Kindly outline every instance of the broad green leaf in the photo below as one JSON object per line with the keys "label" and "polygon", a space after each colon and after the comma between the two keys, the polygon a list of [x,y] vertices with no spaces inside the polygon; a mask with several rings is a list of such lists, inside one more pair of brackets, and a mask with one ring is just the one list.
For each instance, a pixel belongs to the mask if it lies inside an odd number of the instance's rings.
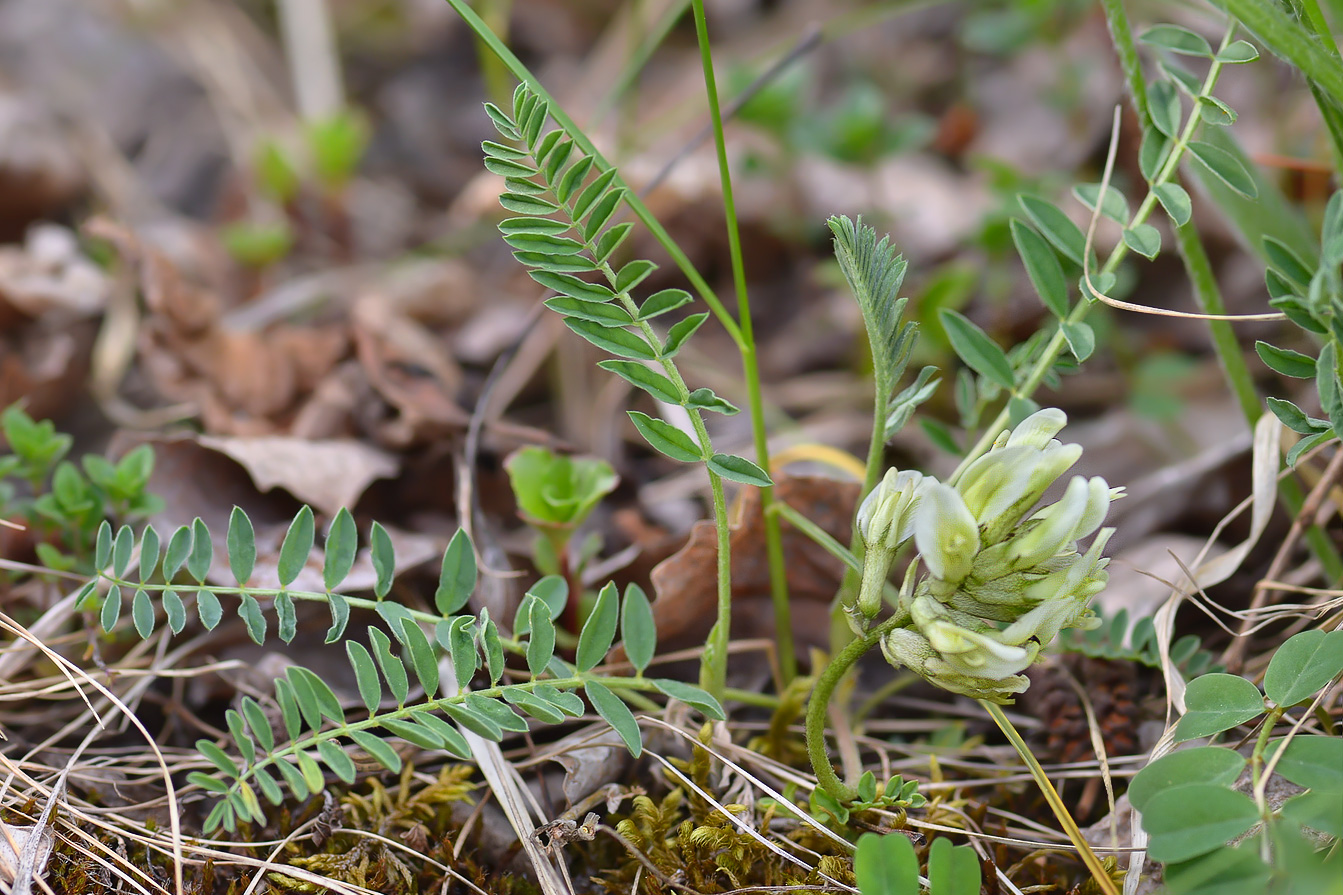
{"label": "broad green leaf", "polygon": [[596,265],[584,256],[580,255],[550,255],[534,252],[514,251],[513,255],[516,260],[525,266],[544,270],[556,273],[585,273],[596,269]]}
{"label": "broad green leaf", "polygon": [[327,633],[324,642],[328,644],[334,643],[341,639],[348,623],[350,612],[349,602],[341,595],[333,593],[328,596],[328,607],[332,617],[332,624]]}
{"label": "broad green leaf", "polygon": [[1190,220],[1192,213],[1192,202],[1187,192],[1182,186],[1168,181],[1153,188],[1156,197],[1176,226],[1183,226]]}
{"label": "broad green leaf", "polygon": [[631,582],[626,586],[621,613],[621,635],[626,656],[638,674],[642,674],[651,661],[656,651],[657,635],[656,626],[650,603],[644,591],[638,584]]}
{"label": "broad green leaf", "polygon": [[342,506],[333,518],[327,533],[323,571],[324,587],[329,592],[335,590],[350,573],[355,559],[357,547],[357,532],[354,520],[348,509]]}
{"label": "broad green leaf", "polygon": [[709,313],[705,312],[688,316],[671,327],[662,348],[662,356],[669,358],[675,356],[690,337],[709,317]]}
{"label": "broad green leaf", "polygon": [[535,234],[561,234],[571,229],[571,225],[564,221],[540,217],[523,216],[505,219],[497,225],[502,234],[524,233]]}
{"label": "broad green leaf", "polygon": [[[1289,742],[1278,761],[1275,769],[1278,774],[1294,784],[1311,789],[1338,790],[1343,788],[1343,738],[1336,736],[1312,735],[1298,735]],[[1273,756],[1281,745],[1281,740],[1271,742],[1268,753]]]}
{"label": "broad green leaf", "polygon": [[739,408],[721,397],[708,388],[701,387],[692,391],[685,406],[693,407],[726,415],[733,415],[740,412]]}
{"label": "broad green leaf", "polygon": [[350,737],[364,752],[393,773],[399,773],[402,766],[402,761],[397,751],[379,737],[365,730],[356,730],[349,731]]}
{"label": "broad green leaf", "polygon": [[1142,817],[1143,826],[1150,836],[1147,852],[1152,859],[1166,863],[1184,861],[1212,851],[1248,830],[1258,819],[1258,812],[1254,803],[1248,796],[1221,786],[1206,784],[1185,784],[1166,789],[1152,797]]}
{"label": "broad green leaf", "polygon": [[401,622],[402,639],[410,658],[412,667],[418,680],[425,692],[427,699],[432,699],[438,690],[439,682],[439,673],[435,653],[421,626],[414,619],[408,618]]}
{"label": "broad green leaf", "polygon": [[855,880],[862,895],[916,895],[920,892],[919,879],[919,863],[909,837],[898,831],[886,834],[863,833],[858,840],[854,858],[854,872]]}
{"label": "broad green leaf", "polygon": [[98,622],[106,632],[110,632],[117,624],[121,617],[121,587],[116,584],[107,589],[107,596],[102,598],[102,609],[98,615]]}
{"label": "broad green leaf", "polygon": [[1225,64],[1241,64],[1256,61],[1259,57],[1259,52],[1253,45],[1244,40],[1236,40],[1217,53],[1215,57],[1216,61]]}
{"label": "broad green leaf", "polygon": [[1161,246],[1161,238],[1160,231],[1150,224],[1140,223],[1131,228],[1125,228],[1122,232],[1123,241],[1129,248],[1150,260],[1154,259],[1159,254]]}
{"label": "broad green leaf", "polygon": [[638,319],[647,320],[676,309],[693,301],[693,297],[684,289],[668,288],[655,293],[644,300],[639,309]]}
{"label": "broad green leaf", "polygon": [[381,688],[373,657],[363,645],[353,640],[347,640],[345,645],[348,658],[355,673],[357,688],[369,714],[376,714],[381,700]]}
{"label": "broad green leaf", "polygon": [[500,205],[508,211],[519,215],[536,216],[551,214],[559,210],[557,205],[538,196],[516,191],[502,193],[499,199]]}
{"label": "broad green leaf", "polygon": [[1180,54],[1212,58],[1213,54],[1212,48],[1204,37],[1186,28],[1170,24],[1158,24],[1146,30],[1139,36],[1139,40],[1149,45],[1163,48]]}
{"label": "broad green leaf", "polygon": [[529,715],[547,724],[554,724],[562,722],[566,716],[550,703],[526,691],[513,687],[506,687],[503,691],[503,698],[510,703],[520,708]]}
{"label": "broad green leaf", "polygon": [[1179,742],[1215,734],[1251,720],[1264,712],[1263,698],[1256,687],[1246,679],[1225,673],[1206,674],[1189,683],[1185,697],[1187,712],[1180,720],[1175,731],[1175,740]]}
{"label": "broad green leaf", "polygon": [[614,582],[608,582],[601,590],[581,630],[575,656],[575,664],[580,672],[586,672],[602,662],[613,643],[618,623],[619,607],[619,592]]}
{"label": "broad green leaf", "polygon": [[305,504],[292,520],[280,549],[278,560],[277,575],[282,586],[287,587],[296,579],[306,565],[313,547],[315,526],[312,510]]}
{"label": "broad green leaf", "polygon": [[632,713],[622,700],[605,686],[594,681],[588,681],[584,687],[584,691],[597,713],[614,728],[634,757],[639,757],[642,751],[641,737],[637,722]]}
{"label": "broad green leaf", "polygon": [[1197,783],[1229,787],[1237,780],[1247,763],[1247,759],[1230,748],[1218,746],[1200,746],[1173,752],[1161,757],[1139,771],[1129,784],[1128,795],[1131,803],[1136,810],[1145,813],[1152,798],[1164,791],[1178,785]]}
{"label": "broad green leaf", "polygon": [[504,239],[510,246],[520,251],[545,255],[574,255],[584,250],[584,244],[572,238],[550,234],[528,233],[506,233]]}
{"label": "broad green leaf", "polygon": [[1208,142],[1192,141],[1187,146],[1189,152],[1223,183],[1235,192],[1248,199],[1257,197],[1258,189],[1254,179],[1237,158],[1225,150]]}
{"label": "broad green leaf", "polygon": [[132,619],[138,635],[143,639],[147,639],[152,635],[155,625],[155,615],[153,606],[147,593],[142,589],[136,589],[132,599]]}
{"label": "broad green leaf", "polygon": [[376,578],[374,589],[375,596],[379,599],[383,599],[390,590],[395,575],[395,551],[389,535],[381,524],[376,521],[372,523],[370,534],[370,550]]}
{"label": "broad green leaf", "polygon": [[1312,697],[1338,675],[1343,674],[1343,629],[1330,632],[1311,630],[1299,633],[1288,639],[1276,652],[1270,662],[1264,678],[1265,693],[1279,706],[1289,707]]}
{"label": "broad green leaf", "polygon": [[970,846],[953,846],[950,840],[944,837],[939,837],[933,841],[928,853],[928,872],[931,895],[972,895],[980,891],[982,878],[978,857]]}
{"label": "broad green leaf", "polygon": [[1080,321],[1062,321],[1060,325],[1062,332],[1072,354],[1080,362],[1086,361],[1094,351],[1095,345],[1095,339],[1094,332],[1088,324]]}
{"label": "broad green leaf", "polygon": [[176,592],[170,589],[163,592],[161,600],[170,630],[174,635],[179,634],[184,630],[186,621],[186,611],[184,602]]}
{"label": "broad green leaf", "polygon": [[637,362],[631,361],[607,359],[599,362],[598,366],[615,373],[635,386],[644,390],[658,400],[670,404],[681,404],[681,399],[675,385],[666,377]]}
{"label": "broad green leaf", "polygon": [[624,326],[635,322],[630,314],[618,305],[602,302],[587,301],[566,296],[558,296],[545,301],[547,307],[567,317],[590,321],[609,326]]}
{"label": "broad green leaf", "polygon": [[653,679],[652,682],[657,689],[665,695],[679,700],[694,708],[712,720],[725,720],[725,714],[720,703],[712,695],[698,687],[671,679]]}
{"label": "broad green leaf", "polygon": [[373,654],[391,693],[398,706],[404,705],[409,691],[409,680],[402,660],[391,651],[391,639],[379,628],[369,627],[369,633]]}
{"label": "broad green leaf", "polygon": [[1159,80],[1150,85],[1148,89],[1149,106],[1152,122],[1155,128],[1167,137],[1174,139],[1178,136],[1182,115],[1181,103],[1179,93],[1174,83],[1166,80]]}
{"label": "broad green leaf", "polygon": [[1343,838],[1343,789],[1334,788],[1312,791],[1288,800],[1283,806],[1281,812],[1283,816],[1297,823],[1328,834],[1337,838]]}
{"label": "broad green leaf", "polygon": [[703,460],[703,453],[690,436],[668,423],[651,417],[638,411],[628,411],[629,416],[639,431],[652,447],[674,460],[691,463]]}
{"label": "broad green leaf", "polygon": [[95,546],[95,556],[94,563],[96,568],[100,570],[105,569],[111,560],[113,535],[110,523],[105,518],[99,526],[96,537]]}
{"label": "broad green leaf", "polygon": [[249,637],[259,645],[264,645],[267,631],[267,621],[256,598],[250,594],[243,594],[239,606],[239,614],[245,623]]}
{"label": "broad green leaf", "polygon": [[324,763],[335,773],[337,777],[347,784],[353,784],[356,778],[356,766],[345,751],[331,739],[321,739],[317,745],[317,750]]}
{"label": "broad green leaf", "polygon": [[950,342],[959,357],[973,370],[1010,392],[1015,386],[1015,376],[1005,353],[984,331],[963,315],[951,308],[939,308],[939,317]]}
{"label": "broad green leaf", "polygon": [[203,626],[208,630],[213,630],[221,621],[223,613],[223,607],[217,596],[207,588],[201,588],[196,591],[197,612]]}
{"label": "broad green leaf", "polygon": [[640,360],[655,360],[659,358],[658,349],[650,344],[640,335],[623,328],[606,326],[586,320],[565,317],[564,322],[572,331],[599,348],[621,357]]}
{"label": "broad green leaf", "polygon": [[595,244],[593,251],[593,257],[599,262],[605,262],[624,241],[633,230],[634,225],[628,221],[611,227],[602,234]]}
{"label": "broad green leaf", "polygon": [[1176,895],[1269,895],[1287,895],[1270,889],[1269,884],[1272,871],[1260,857],[1258,837],[1254,837],[1233,848],[1219,848],[1190,860],[1166,864],[1163,868],[1165,883],[1161,890]]}
{"label": "broad green leaf", "polygon": [[234,506],[230,516],[227,538],[227,545],[230,568],[238,585],[245,585],[252,573],[256,558],[256,547],[254,530],[249,517],[240,507]]}
{"label": "broad green leaf", "polygon": [[465,531],[459,528],[451,540],[444,554],[441,566],[439,583],[434,596],[436,609],[445,617],[453,615],[466,605],[477,584],[478,571],[473,546]]}
{"label": "broad green leaf", "polygon": [[648,260],[635,259],[625,264],[617,274],[615,288],[617,292],[626,293],[633,289],[657,269],[658,265]]}
{"label": "broad green leaf", "polygon": [[555,643],[555,629],[549,608],[541,599],[532,598],[528,614],[530,630],[526,651],[527,664],[532,675],[539,676],[545,669],[554,653]]}
{"label": "broad green leaf", "polygon": [[479,665],[479,659],[475,644],[475,619],[470,616],[458,616],[450,620],[448,627],[448,641],[453,667],[459,690],[469,688],[473,676]]}
{"label": "broad green leaf", "polygon": [[721,477],[738,483],[760,487],[770,487],[773,483],[767,473],[754,463],[742,457],[727,454],[715,453],[707,462],[708,468]]}
{"label": "broad green leaf", "polygon": [[614,300],[616,296],[610,289],[603,285],[588,282],[570,274],[558,273],[541,270],[533,270],[528,273],[536,282],[563,295],[586,301],[607,302]]}
{"label": "broad green leaf", "polygon": [[1031,282],[1044,305],[1056,316],[1062,318],[1068,314],[1068,284],[1056,255],[1046,240],[1026,224],[1014,218],[1010,223],[1011,234],[1018,253],[1022,259]]}
{"label": "broad green leaf", "polygon": [[1265,364],[1277,372],[1290,377],[1306,379],[1314,378],[1316,374],[1316,363],[1315,359],[1296,351],[1277,347],[1263,341],[1257,341],[1255,345],[1256,351]]}
{"label": "broad green leaf", "polygon": [[[1101,214],[1122,225],[1126,225],[1130,218],[1129,204],[1125,196],[1112,183],[1106,186],[1104,201],[1102,205]],[[1097,198],[1100,194],[1101,183],[1085,183],[1075,185],[1072,190],[1073,195],[1090,211],[1095,211]]]}

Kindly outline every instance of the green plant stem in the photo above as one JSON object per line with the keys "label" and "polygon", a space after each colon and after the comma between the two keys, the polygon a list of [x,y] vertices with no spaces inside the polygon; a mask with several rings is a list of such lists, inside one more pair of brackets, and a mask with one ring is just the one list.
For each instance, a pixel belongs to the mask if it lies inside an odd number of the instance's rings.
{"label": "green plant stem", "polygon": [[[577,147],[592,158],[597,169],[604,172],[613,167],[531,72],[489,28],[464,0],[446,0],[490,51],[495,54],[515,77],[527,84],[530,89],[548,103],[550,115],[558,122]],[[684,252],[632,189],[624,201],[669,255],[739,348],[742,339],[738,325]],[[628,185],[617,171],[616,182],[628,189]]]}
{"label": "green plant stem", "polygon": [[826,713],[836,687],[851,667],[888,632],[909,623],[908,614],[896,614],[845,646],[820,672],[815,687],[809,700],[806,715],[806,742],[808,754],[819,784],[827,793],[842,803],[858,798],[856,790],[837,777],[825,747]]}
{"label": "green plant stem", "polygon": [[1140,126],[1144,132],[1152,125],[1145,81],[1142,73],[1141,62],[1123,4],[1122,0],[1102,0],[1101,4],[1105,12],[1110,35],[1119,57],[1119,61],[1139,120]]}
{"label": "green plant stem", "polygon": [[[1273,811],[1265,798],[1266,772],[1272,770],[1265,767],[1264,755],[1274,727],[1285,713],[1286,709],[1274,706],[1267,714],[1252,751],[1250,759],[1252,794],[1261,819],[1266,829],[1271,822]],[[1266,861],[1270,859],[1268,851],[1268,838],[1266,834],[1261,841],[1261,850]],[[1272,763],[1277,763],[1276,754]],[[1285,744],[1278,751],[1279,756]]]}
{"label": "green plant stem", "polygon": [[1072,843],[1078,850],[1081,858],[1100,890],[1107,895],[1120,895],[1111,878],[1085,838],[1036,758],[1000,706],[986,700],[979,700],[981,705],[993,719],[1027,766],[1054,814]]}
{"label": "green plant stem", "polygon": [[[751,416],[753,439],[758,465],[768,472],[771,466],[759,369],[730,168],[726,147],[722,116],[703,1],[693,0],[692,5],[718,164],[734,286],[738,307],[739,347]],[[781,689],[789,684],[797,673],[785,566],[779,520],[768,511],[774,499],[773,487],[760,488],[761,509],[764,514],[767,556],[775,621],[776,642]]]}

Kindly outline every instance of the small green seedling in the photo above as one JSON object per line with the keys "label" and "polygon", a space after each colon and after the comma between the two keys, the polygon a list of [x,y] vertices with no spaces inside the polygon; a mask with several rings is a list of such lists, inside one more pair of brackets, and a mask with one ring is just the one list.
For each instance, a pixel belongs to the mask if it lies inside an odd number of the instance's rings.
{"label": "small green seedling", "polygon": [[314,174],[325,187],[338,192],[352,179],[368,147],[370,136],[370,127],[365,117],[355,109],[345,109],[328,118],[309,122],[305,136]]}
{"label": "small green seedling", "polygon": [[266,223],[238,222],[225,227],[220,236],[225,248],[233,259],[243,266],[254,269],[263,269],[271,266],[285,258],[294,246],[294,235],[291,227],[286,222]]}

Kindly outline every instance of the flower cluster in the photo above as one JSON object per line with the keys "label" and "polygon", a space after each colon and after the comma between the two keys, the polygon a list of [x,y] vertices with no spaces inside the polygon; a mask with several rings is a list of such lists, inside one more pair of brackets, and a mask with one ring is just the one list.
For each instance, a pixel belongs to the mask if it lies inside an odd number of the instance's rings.
{"label": "flower cluster", "polygon": [[[908,624],[886,633],[881,647],[891,663],[906,666],[946,690],[1003,703],[1029,686],[1023,672],[1062,628],[1095,626],[1086,605],[1105,586],[1107,560],[1100,555],[1114,529],[1100,529],[1111,501],[1122,496],[1122,489],[1111,489],[1102,478],[1073,477],[1060,500],[1036,510],[1046,490],[1080,458],[1081,446],[1063,444],[1054,438],[1067,422],[1062,411],[1046,408],[998,437],[989,451],[967,466],[953,486],[916,473],[891,471],[865,501],[857,517],[867,553],[856,615],[872,619],[880,605],[880,593],[897,550],[912,537],[926,573],[916,584],[911,577],[902,589],[898,613],[908,617]],[[1078,541],[1097,533],[1086,552],[1079,552]]]}

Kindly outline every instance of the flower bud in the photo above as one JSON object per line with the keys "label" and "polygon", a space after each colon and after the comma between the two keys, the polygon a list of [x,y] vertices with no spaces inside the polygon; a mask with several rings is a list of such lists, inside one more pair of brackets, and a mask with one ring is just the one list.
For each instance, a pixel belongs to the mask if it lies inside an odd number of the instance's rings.
{"label": "flower bud", "polygon": [[888,470],[883,479],[866,497],[858,511],[857,522],[867,550],[883,550],[894,553],[913,533],[913,513],[919,502],[920,490],[925,477],[919,472],[912,470],[897,471],[893,468]]}

